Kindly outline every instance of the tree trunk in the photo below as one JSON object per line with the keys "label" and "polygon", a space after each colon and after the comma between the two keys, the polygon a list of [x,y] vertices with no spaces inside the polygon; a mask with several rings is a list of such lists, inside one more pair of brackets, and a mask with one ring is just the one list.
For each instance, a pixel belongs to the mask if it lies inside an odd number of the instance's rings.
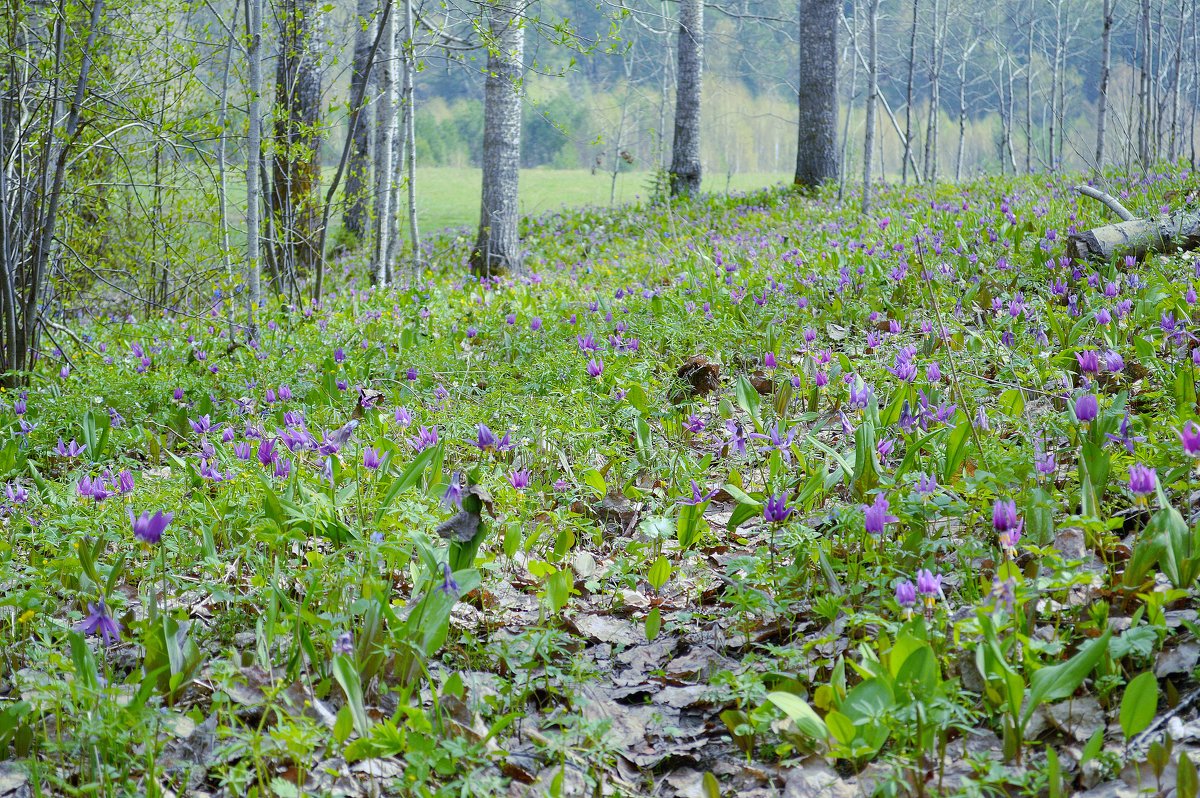
{"label": "tree trunk", "polygon": [[410,245],[412,256],[411,268],[415,274],[420,264],[420,247],[421,243],[417,216],[416,177],[415,100],[415,89],[414,85],[416,64],[412,0],[404,0],[404,28],[405,32],[403,86],[402,86],[406,121],[405,134],[407,146],[407,166],[406,181],[408,192],[408,205],[410,236]]}
{"label": "tree trunk", "polygon": [[1179,153],[1179,126],[1181,106],[1181,86],[1183,75],[1182,62],[1183,44],[1186,33],[1186,5],[1184,0],[1180,0],[1179,9],[1179,26],[1174,59],[1171,95],[1171,120],[1169,134],[1169,160],[1173,163],[1177,160]]}
{"label": "tree trunk", "polygon": [[902,165],[902,184],[907,184],[908,172],[908,162],[912,155],[912,107],[914,95],[914,83],[919,4],[919,0],[913,0],[912,17],[909,40],[909,50],[907,70],[904,144],[904,151]]}
{"label": "tree trunk", "polygon": [[[315,271],[319,257],[317,246],[321,236],[318,227],[321,216],[319,211],[321,94],[316,35],[318,7],[316,0],[284,0],[281,16],[280,49],[276,74],[276,109],[272,207],[277,237],[276,258],[281,276],[288,284],[289,292],[293,291],[296,281]],[[277,292],[285,287],[276,285]]]}
{"label": "tree trunk", "polygon": [[1025,107],[1025,173],[1032,173],[1033,169],[1032,151],[1033,147],[1033,120],[1032,116],[1033,68],[1034,14],[1035,7],[1034,0],[1030,0],[1028,15],[1028,26],[1026,42]]}
{"label": "tree trunk", "polygon": [[488,55],[488,74],[485,86],[483,165],[481,216],[478,234],[470,259],[472,272],[486,277],[520,267],[521,259],[519,236],[519,180],[521,121],[521,84],[523,73],[524,30],[520,4],[514,0],[497,0],[488,6],[491,39]]}
{"label": "tree trunk", "polygon": [[247,104],[248,122],[246,169],[247,210],[246,215],[246,267],[247,340],[253,340],[257,335],[257,310],[261,303],[259,212],[261,205],[259,177],[261,150],[261,113],[260,106],[262,87],[261,51],[262,39],[262,0],[248,0],[248,100]]}
{"label": "tree trunk", "polygon": [[678,69],[672,161],[669,173],[671,196],[694,195],[700,191],[702,171],[700,153],[701,108],[704,36],[703,0],[681,0],[678,45]]}
{"label": "tree trunk", "polygon": [[944,31],[941,10],[941,0],[933,0],[932,38],[930,52],[930,94],[927,120],[924,159],[925,178],[927,182],[936,182],[938,178],[940,87],[940,80],[944,49],[943,40]]}
{"label": "tree trunk", "polygon": [[1150,90],[1152,65],[1151,34],[1151,13],[1150,0],[1143,0],[1141,5],[1140,34],[1142,57],[1138,96],[1138,158],[1141,165],[1147,167],[1150,161],[1152,116]]}
{"label": "tree trunk", "polygon": [[797,157],[794,181],[796,186],[810,188],[838,177],[837,121],[838,111],[837,76],[839,63],[837,45],[838,16],[841,9],[841,0],[800,0],[800,79],[798,96],[799,128]]}
{"label": "tree trunk", "polygon": [[861,203],[861,209],[864,214],[869,210],[871,201],[872,159],[875,138],[876,116],[876,108],[878,97],[878,16],[879,0],[868,0],[868,83],[867,90],[863,174],[863,193]]}
{"label": "tree trunk", "polygon": [[366,231],[370,165],[370,124],[369,115],[371,106],[365,99],[371,79],[367,66],[370,55],[375,21],[372,14],[374,0],[357,0],[353,63],[350,87],[350,97],[364,97],[358,108],[359,119],[354,128],[348,161],[345,192],[346,206],[343,216],[343,227],[360,240]]}
{"label": "tree trunk", "polygon": [[375,247],[373,252],[372,275],[373,283],[380,287],[388,285],[391,270],[388,255],[392,248],[391,238],[396,230],[393,183],[395,163],[398,110],[398,59],[396,30],[397,24],[393,16],[381,33],[385,49],[384,57],[377,72],[379,84],[379,94],[375,148]]}
{"label": "tree trunk", "polygon": [[1102,172],[1104,164],[1105,142],[1110,74],[1111,68],[1111,39],[1113,23],[1113,0],[1103,0],[1102,21],[1101,65],[1097,114],[1097,137],[1094,170],[1097,174]]}

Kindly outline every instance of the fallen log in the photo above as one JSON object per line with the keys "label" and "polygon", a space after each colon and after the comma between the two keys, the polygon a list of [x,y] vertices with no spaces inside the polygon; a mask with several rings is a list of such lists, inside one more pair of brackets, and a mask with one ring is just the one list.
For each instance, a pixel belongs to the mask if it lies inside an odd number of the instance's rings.
{"label": "fallen log", "polygon": [[1078,260],[1108,261],[1128,255],[1140,260],[1150,253],[1170,253],[1200,248],[1200,210],[1181,210],[1167,215],[1149,219],[1137,218],[1114,197],[1091,186],[1079,186],[1074,189],[1082,195],[1100,201],[1124,221],[1073,234],[1069,237],[1067,251],[1069,256]]}

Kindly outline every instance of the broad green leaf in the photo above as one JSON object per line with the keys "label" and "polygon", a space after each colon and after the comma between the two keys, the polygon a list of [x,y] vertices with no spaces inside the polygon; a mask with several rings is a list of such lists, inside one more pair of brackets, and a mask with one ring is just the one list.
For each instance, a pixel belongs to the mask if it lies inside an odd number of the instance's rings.
{"label": "broad green leaf", "polygon": [[1103,635],[1084,644],[1072,658],[1058,665],[1044,667],[1035,672],[1030,679],[1029,688],[1029,699],[1021,720],[1021,729],[1025,728],[1037,707],[1043,704],[1068,698],[1083,682],[1103,656],[1106,650],[1112,633],[1111,629],[1107,629]]}
{"label": "broad green leaf", "polygon": [[791,693],[776,691],[768,694],[766,698],[792,720],[803,734],[818,740],[824,740],[830,735],[826,724],[808,704],[797,696]]}
{"label": "broad green leaf", "polygon": [[1134,678],[1126,687],[1120,706],[1119,719],[1122,730],[1127,741],[1147,728],[1156,715],[1159,691],[1157,680],[1153,672],[1147,671]]}

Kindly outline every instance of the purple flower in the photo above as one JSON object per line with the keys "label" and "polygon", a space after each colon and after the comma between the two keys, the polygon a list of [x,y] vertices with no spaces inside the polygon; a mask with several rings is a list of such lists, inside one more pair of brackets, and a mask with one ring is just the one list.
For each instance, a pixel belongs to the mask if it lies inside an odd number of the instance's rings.
{"label": "purple flower", "polygon": [[926,369],[926,377],[929,382],[936,382],[940,381],[942,376],[939,365],[936,361],[929,364]]}
{"label": "purple flower", "polygon": [[135,537],[148,544],[156,544],[160,542],[163,533],[174,517],[172,512],[165,513],[159,509],[152,517],[148,511],[143,512],[141,516],[136,518],[129,509],[129,517],[132,524]]}
{"label": "purple flower", "polygon": [[353,638],[351,632],[346,632],[339,635],[335,641],[332,650],[334,655],[343,655],[349,657],[353,655],[354,651]]}
{"label": "purple flower", "polygon": [[200,463],[199,472],[201,477],[214,482],[224,480],[226,477],[213,465],[206,459],[201,458]]}
{"label": "purple flower", "polygon": [[765,353],[763,361],[766,368],[773,369],[777,367],[776,355],[772,352]]}
{"label": "purple flower", "polygon": [[432,427],[427,427],[421,426],[417,436],[407,439],[407,441],[414,450],[419,453],[430,447],[438,444],[438,431],[436,426]]}
{"label": "purple flower", "polygon": [[206,434],[211,428],[211,418],[209,414],[205,414],[197,419],[189,419],[189,424],[195,433],[200,434]]}
{"label": "purple flower", "polygon": [[508,478],[509,483],[514,489],[519,490],[525,489],[529,486],[531,479],[531,472],[526,468],[521,470],[515,470],[511,472]]}
{"label": "purple flower", "polygon": [[907,609],[913,607],[917,601],[917,587],[909,580],[905,579],[896,586],[895,593],[895,599],[900,606]]}
{"label": "purple flower", "polygon": [[850,388],[849,403],[852,408],[863,410],[867,407],[874,393],[871,387],[855,379]]}
{"label": "purple flower", "polygon": [[748,436],[753,439],[769,440],[770,444],[768,449],[773,449],[780,452],[782,458],[785,463],[791,463],[790,447],[798,431],[794,428],[785,435],[780,431],[779,422],[776,422],[768,434],[753,433]]}
{"label": "purple flower", "polygon": [[603,372],[604,368],[603,360],[597,358],[593,358],[588,361],[586,369],[589,376],[593,378],[599,378]]}
{"label": "purple flower", "polygon": [[684,425],[685,429],[694,434],[697,434],[703,430],[705,426],[704,421],[697,415],[692,413]]}
{"label": "purple flower", "polygon": [[443,501],[446,505],[456,507],[461,510],[463,497],[463,486],[461,482],[461,473],[455,472],[447,486],[443,495]]}
{"label": "purple flower", "polygon": [[1125,368],[1125,363],[1122,356],[1114,350],[1109,349],[1104,355],[1104,367],[1106,371],[1114,373],[1120,372]]}
{"label": "purple flower", "polygon": [[281,457],[275,461],[273,475],[279,479],[285,479],[290,475],[291,467],[291,460],[287,458]]}
{"label": "purple flower", "polygon": [[1194,457],[1200,457],[1200,425],[1193,421],[1188,421],[1179,433],[1184,452],[1187,456]]}
{"label": "purple flower", "polygon": [[84,447],[72,439],[69,445],[65,445],[61,437],[58,440],[55,450],[59,456],[73,458],[77,457],[84,452]]}
{"label": "purple flower", "polygon": [[786,503],[786,493],[782,493],[777,496],[769,496],[764,507],[764,519],[769,523],[777,524],[785,522],[791,514],[792,510]]}
{"label": "purple flower", "polygon": [[412,423],[412,417],[406,407],[401,406],[396,409],[394,413],[394,418],[397,423],[405,427]]}
{"label": "purple flower", "polygon": [[1099,411],[1097,397],[1092,394],[1085,394],[1076,400],[1074,406],[1074,412],[1077,420],[1082,423],[1089,423],[1097,417]]}
{"label": "purple flower", "polygon": [[371,470],[377,470],[381,465],[381,458],[378,450],[373,447],[369,447],[363,450],[363,466]]}
{"label": "purple flower", "polygon": [[691,482],[691,488],[692,494],[690,498],[682,498],[678,500],[680,504],[689,505],[693,506],[702,504],[710,500],[718,491],[715,489],[707,493],[703,493],[694,478]]}
{"label": "purple flower", "polygon": [[1156,470],[1140,464],[1136,464],[1130,467],[1129,480],[1130,491],[1143,501],[1145,497],[1155,492],[1157,484]]}
{"label": "purple flower", "polygon": [[734,419],[728,419],[725,423],[726,428],[731,434],[731,439],[728,443],[736,453],[744,455],[747,451],[746,446],[746,439],[742,425]]}
{"label": "purple flower", "polygon": [[873,505],[863,505],[865,529],[870,534],[881,534],[885,532],[887,524],[898,522],[899,518],[889,513],[890,503],[884,495],[881,493],[876,495]]}
{"label": "purple flower", "polygon": [[499,441],[494,434],[486,424],[480,423],[477,428],[477,438],[473,445],[474,445],[482,451],[488,451],[497,448]]}
{"label": "purple flower", "polygon": [[1076,358],[1081,372],[1087,374],[1096,374],[1099,370],[1099,357],[1097,352],[1090,350],[1076,353]]}
{"label": "purple flower", "polygon": [[116,483],[116,489],[119,494],[126,494],[131,492],[134,488],[134,478],[130,470],[127,469],[120,472]]}
{"label": "purple flower", "polygon": [[935,475],[930,475],[920,474],[918,479],[917,492],[923,496],[930,496],[938,490],[938,483]]}
{"label": "purple flower", "polygon": [[929,569],[921,569],[917,574],[916,586],[919,594],[925,599],[927,606],[932,607],[937,597],[942,594],[942,586],[941,588],[942,576],[939,574],[933,574]]}
{"label": "purple flower", "polygon": [[257,457],[262,466],[267,467],[273,464],[277,457],[274,447],[277,439],[275,438],[268,439],[264,437],[257,448]]}
{"label": "purple flower", "polygon": [[1109,433],[1105,434],[1108,441],[1121,443],[1124,447],[1131,456],[1134,452],[1134,443],[1145,441],[1145,436],[1136,436],[1131,434],[1130,417],[1127,412],[1122,418],[1118,428],[1118,434]]}
{"label": "purple flower", "polygon": [[100,635],[104,645],[109,646],[119,641],[122,628],[121,624],[110,615],[103,599],[97,603],[88,603],[89,616],[76,626],[77,631],[87,635]]}
{"label": "purple flower", "polygon": [[458,596],[459,587],[454,578],[449,563],[442,563],[443,573],[443,579],[441,584],[436,588],[446,595]]}

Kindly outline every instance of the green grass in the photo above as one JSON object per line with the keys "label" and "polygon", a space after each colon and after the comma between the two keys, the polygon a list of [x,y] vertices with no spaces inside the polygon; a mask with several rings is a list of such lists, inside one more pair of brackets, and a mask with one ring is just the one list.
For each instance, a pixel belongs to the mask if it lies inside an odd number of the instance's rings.
{"label": "green grass", "polygon": [[[653,175],[648,172],[628,172],[619,175],[613,193],[611,174],[586,170],[539,169],[522,170],[520,179],[521,211],[523,215],[536,216],[559,209],[610,205],[610,194],[617,204],[635,202],[646,197],[650,191]],[[452,227],[476,225],[479,217],[481,169],[438,167],[417,170],[418,219],[424,233],[428,233]],[[781,174],[734,174],[728,181],[725,174],[714,174],[704,180],[703,189],[709,192],[754,190],[772,185],[791,178]]]}

